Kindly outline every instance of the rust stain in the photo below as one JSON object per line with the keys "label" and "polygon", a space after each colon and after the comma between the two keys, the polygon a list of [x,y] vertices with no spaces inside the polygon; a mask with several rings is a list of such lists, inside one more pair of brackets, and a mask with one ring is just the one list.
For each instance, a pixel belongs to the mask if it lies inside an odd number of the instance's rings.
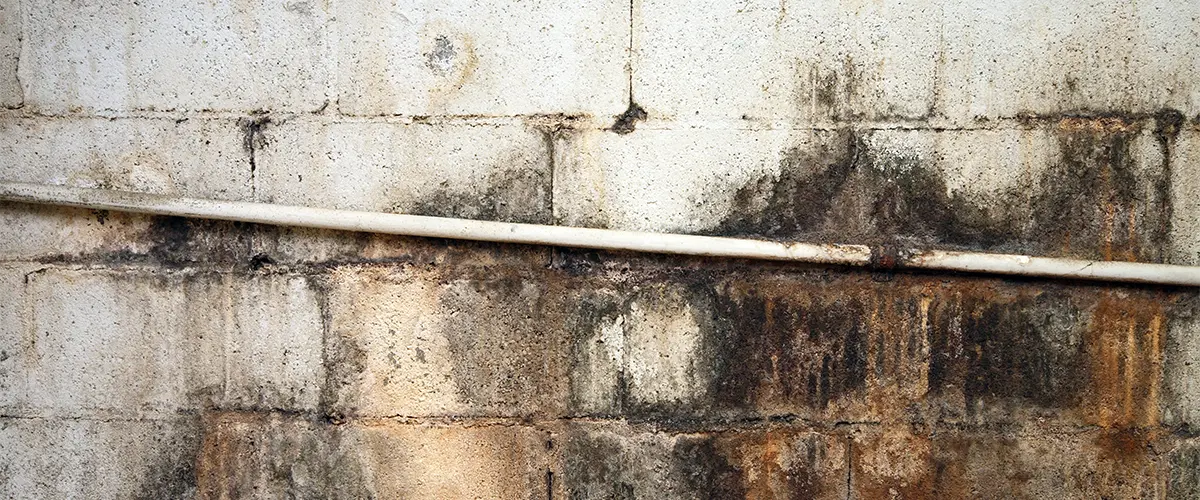
{"label": "rust stain", "polygon": [[1090,392],[1086,398],[1084,410],[1090,423],[1104,427],[1153,427],[1159,424],[1158,401],[1163,358],[1162,347],[1166,301],[1164,297],[1124,294],[1118,291],[1104,291],[1093,312],[1087,331],[1087,358],[1090,364]]}
{"label": "rust stain", "polygon": [[1137,119],[1113,116],[1102,116],[1100,117],[1063,117],[1058,124],[1059,130],[1073,133],[1080,132],[1098,134],[1131,133],[1139,131],[1142,126]]}

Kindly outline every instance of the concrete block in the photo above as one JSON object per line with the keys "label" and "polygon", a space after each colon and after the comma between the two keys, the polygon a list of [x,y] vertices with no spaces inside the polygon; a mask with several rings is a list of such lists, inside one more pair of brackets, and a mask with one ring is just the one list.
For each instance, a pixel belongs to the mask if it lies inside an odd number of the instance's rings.
{"label": "concrete block", "polygon": [[87,414],[150,415],[216,406],[281,408],[295,411],[315,409],[321,377],[321,343],[320,312],[314,295],[302,278],[279,276],[242,277],[165,272],[117,271],[76,271],[51,268],[28,277],[29,322],[34,336],[33,351],[27,370],[30,412],[40,415],[83,415]]}
{"label": "concrete block", "polygon": [[[84,119],[14,118],[0,120],[0,180],[157,193],[216,199],[250,200],[252,191],[250,160],[244,149],[244,132],[234,120],[193,118],[180,121],[163,119]],[[152,234],[155,219],[127,214],[0,203],[0,223],[14,230],[0,232],[0,259],[30,259],[100,253],[147,253],[155,244]]]}
{"label": "concrete block", "polygon": [[297,418],[252,413],[248,414],[217,414],[206,418],[203,448],[196,462],[199,491],[206,498],[239,498],[248,496],[310,498],[543,498],[547,492],[546,475],[552,464],[545,432],[524,426],[454,426],[414,425],[393,423],[330,425]]}
{"label": "concrete block", "polygon": [[37,117],[0,119],[0,178],[9,181],[56,184],[98,189],[110,189],[217,199],[250,200],[252,187],[249,157],[244,148],[246,131],[234,120],[195,118],[181,120],[167,119],[100,119],[92,118],[62,119]]}
{"label": "concrete block", "polygon": [[28,264],[0,264],[0,414],[12,414],[22,406],[27,397],[25,373],[31,341],[27,332],[25,319],[28,306],[25,291],[25,278],[28,273],[35,272],[40,266]]}
{"label": "concrete block", "polygon": [[478,271],[473,276],[441,277],[439,273],[371,268],[342,268],[333,275],[330,296],[331,333],[325,360],[330,371],[328,400],[343,414],[369,416],[499,416],[562,415],[568,399],[570,333],[563,330],[555,288],[542,281]]}
{"label": "concrete block", "polygon": [[1172,305],[1172,313],[1165,327],[1167,332],[1163,345],[1163,374],[1161,411],[1164,424],[1171,426],[1189,427],[1200,423],[1200,298],[1194,292],[1177,298]]}
{"label": "concrete block", "polygon": [[330,18],[328,3],[307,1],[242,4],[226,2],[210,3],[134,2],[123,0],[92,0],[76,6],[47,0],[24,3],[24,43],[19,76],[25,88],[26,105],[40,113],[57,114],[77,112],[115,114],[137,111],[310,111],[321,109],[331,98],[332,47],[328,26]]}
{"label": "concrete block", "polygon": [[633,95],[653,119],[700,123],[744,119],[809,124],[865,120],[878,121],[925,119],[936,105],[936,72],[940,40],[941,5],[921,0],[867,5],[852,5],[834,1],[796,3],[767,0],[733,3],[710,1],[699,3],[670,0],[648,0],[635,9]]}
{"label": "concrete block", "polygon": [[226,277],[222,280],[225,287],[219,299],[227,317],[224,330],[227,335],[225,353],[226,378],[223,406],[249,409],[313,410],[317,407],[324,378],[322,305],[318,292],[307,277],[298,275],[253,275],[246,278]]}
{"label": "concrete block", "polygon": [[365,470],[353,445],[342,446],[345,433],[337,427],[296,416],[286,416],[276,413],[242,412],[215,412],[205,414],[202,421],[203,440],[195,460],[195,479],[200,498],[374,498]]}
{"label": "concrete block", "polygon": [[0,496],[13,499],[74,498],[193,498],[197,492],[194,478],[195,460],[200,444],[199,427],[195,418],[160,420],[98,420],[16,419],[0,417],[0,448],[5,450],[0,459]]}
{"label": "concrete block", "polygon": [[383,424],[379,425],[354,425],[348,431],[343,447],[350,443],[364,467],[370,490],[379,498],[543,498],[553,489],[550,457],[553,452],[547,433],[528,426],[488,425],[474,427]]}
{"label": "concrete block", "polygon": [[633,421],[724,422],[758,418],[797,418],[809,422],[880,422],[980,424],[1013,424],[1028,421],[1138,429],[1158,427],[1163,399],[1162,370],[1170,320],[1178,314],[1168,300],[1154,293],[1054,287],[1036,290],[995,280],[956,282],[897,277],[885,283],[819,274],[784,277],[766,272],[735,277],[692,271],[685,277],[664,280],[660,277],[629,283],[619,304],[595,322],[621,332],[609,335],[620,339],[623,416]]}
{"label": "concrete block", "polygon": [[206,319],[219,319],[217,307],[205,307],[211,289],[187,290],[182,276],[158,276],[106,271],[80,272],[50,269],[29,277],[28,286],[35,351],[29,372],[29,400],[34,412],[43,415],[112,410],[124,414],[202,407],[222,396],[223,373],[215,367],[222,367],[222,334],[204,329]]}
{"label": "concrete block", "polygon": [[350,115],[471,115],[586,114],[612,117],[626,110],[628,94],[629,3],[615,0],[591,0],[569,3],[470,2],[462,0],[432,4],[383,4],[359,1],[338,2],[335,7],[339,31],[339,110]]}
{"label": "concrete block", "polygon": [[1152,114],[1171,107],[1191,116],[1200,110],[1200,88],[1190,76],[1200,69],[1200,32],[1195,26],[1200,17],[1200,4],[1162,0],[1132,3],[1115,0],[1097,0],[1054,5],[1028,0],[1006,0],[984,4],[972,2],[944,2],[942,31],[929,34],[940,38],[938,97],[942,113],[954,122],[1016,116],[1021,114],[1052,115],[1063,113],[1103,113]]}
{"label": "concrete block", "polygon": [[818,432],[786,428],[760,428],[713,432],[674,433],[617,423],[571,424],[560,436],[558,448],[562,450],[563,486],[566,498],[804,498],[823,499],[846,498],[847,448],[844,438]]}
{"label": "concrete block", "polygon": [[23,92],[18,76],[18,66],[21,50],[21,34],[22,18],[19,0],[5,0],[0,2],[0,107],[11,108],[21,107],[24,103]]}
{"label": "concrete block", "polygon": [[1168,464],[1158,453],[1150,432],[1142,433],[1104,429],[1062,433],[1001,433],[985,430],[940,430],[933,432],[904,428],[879,427],[855,429],[850,435],[852,445],[850,481],[854,498],[907,498],[933,494],[939,498],[1161,498]]}
{"label": "concrete block", "polygon": [[265,147],[256,157],[259,200],[268,202],[322,207],[536,223],[549,221],[551,170],[546,133],[529,127],[504,125],[435,125],[377,122],[333,122],[297,119],[264,128]]}
{"label": "concrete block", "polygon": [[1117,0],[1103,0],[1056,5],[1026,0],[1009,0],[991,3],[910,1],[865,5],[833,1],[797,3],[765,0],[738,3],[653,0],[641,3],[635,11],[634,96],[653,118],[699,123],[745,119],[753,121],[819,125],[848,121],[969,123],[1024,114],[1047,115],[1084,112],[1153,113],[1168,107],[1192,114],[1200,105],[1200,88],[1186,76],[1197,71],[1199,32],[1193,27],[1200,11],[1195,5],[1164,0],[1131,4]]}
{"label": "concrete block", "polygon": [[792,139],[793,132],[783,131],[758,132],[698,129],[694,130],[643,130],[624,135],[599,131],[578,131],[557,140],[554,191],[556,224],[660,232],[702,233],[717,227],[735,203],[734,195],[740,187],[779,170],[788,147],[794,142],[809,143],[804,136],[815,133],[796,132],[801,138]]}
{"label": "concrete block", "polygon": [[1104,119],[1065,119],[1053,125],[1026,130],[940,131],[906,130],[847,131],[737,130],[645,130],[623,136],[602,132],[578,132],[556,144],[555,215],[560,224],[624,229],[874,244],[894,243],[1105,259],[1161,261],[1169,245],[1165,225],[1164,154],[1146,122]]}
{"label": "concrete block", "polygon": [[1169,468],[1165,498],[1172,500],[1181,500],[1195,498],[1200,496],[1200,443],[1195,439],[1190,439],[1177,444],[1169,453],[1168,458]]}

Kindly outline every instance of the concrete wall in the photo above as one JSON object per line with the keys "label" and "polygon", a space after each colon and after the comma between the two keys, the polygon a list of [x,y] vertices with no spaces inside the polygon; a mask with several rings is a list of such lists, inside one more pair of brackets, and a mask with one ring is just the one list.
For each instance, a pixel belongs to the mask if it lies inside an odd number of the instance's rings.
{"label": "concrete wall", "polygon": [[[843,269],[468,243],[214,222],[4,203],[0,205],[0,498],[1198,498],[1200,488],[1200,297],[1196,290],[952,275],[872,273]],[[1200,3],[1175,1],[726,1],[641,0],[384,2],[332,1],[213,2],[0,0],[0,179],[222,199],[593,227],[1029,253],[1039,255],[1200,265]]]}

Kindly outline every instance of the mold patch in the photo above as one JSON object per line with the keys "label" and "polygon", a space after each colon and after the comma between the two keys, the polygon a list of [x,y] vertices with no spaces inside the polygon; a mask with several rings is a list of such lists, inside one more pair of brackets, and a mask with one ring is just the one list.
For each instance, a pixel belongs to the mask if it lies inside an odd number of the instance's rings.
{"label": "mold patch", "polygon": [[1060,153],[1038,176],[984,198],[948,189],[946,179],[934,160],[917,152],[879,147],[871,135],[845,131],[818,137],[812,146],[786,151],[778,174],[768,174],[738,190],[728,216],[707,234],[877,244],[905,244],[1104,259],[1158,261],[1165,250],[1161,229],[1169,201],[1162,192],[1159,166],[1138,166],[1131,148],[1140,131],[1135,121],[1110,118],[1071,118],[1062,120],[1052,134]]}
{"label": "mold patch", "polygon": [[396,211],[420,215],[535,224],[550,224],[552,219],[550,179],[551,173],[542,169],[518,169],[490,174],[482,184],[487,188],[481,193],[475,189],[452,189],[445,184],[429,193],[405,210],[401,207],[393,207],[392,211]]}
{"label": "mold patch", "polygon": [[631,133],[636,130],[636,124],[649,118],[646,110],[636,103],[631,101],[626,111],[619,115],[614,123],[610,128],[611,131],[623,135]]}

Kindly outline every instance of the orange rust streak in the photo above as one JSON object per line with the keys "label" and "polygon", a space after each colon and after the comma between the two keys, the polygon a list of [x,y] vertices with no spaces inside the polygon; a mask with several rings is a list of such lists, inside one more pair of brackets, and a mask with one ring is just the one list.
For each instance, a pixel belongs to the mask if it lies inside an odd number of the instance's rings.
{"label": "orange rust streak", "polygon": [[1086,346],[1091,372],[1091,387],[1089,401],[1094,424],[1106,427],[1151,427],[1158,424],[1158,402],[1161,371],[1164,304],[1154,297],[1130,296],[1118,296],[1116,292],[1107,292],[1102,297],[1093,313]]}

